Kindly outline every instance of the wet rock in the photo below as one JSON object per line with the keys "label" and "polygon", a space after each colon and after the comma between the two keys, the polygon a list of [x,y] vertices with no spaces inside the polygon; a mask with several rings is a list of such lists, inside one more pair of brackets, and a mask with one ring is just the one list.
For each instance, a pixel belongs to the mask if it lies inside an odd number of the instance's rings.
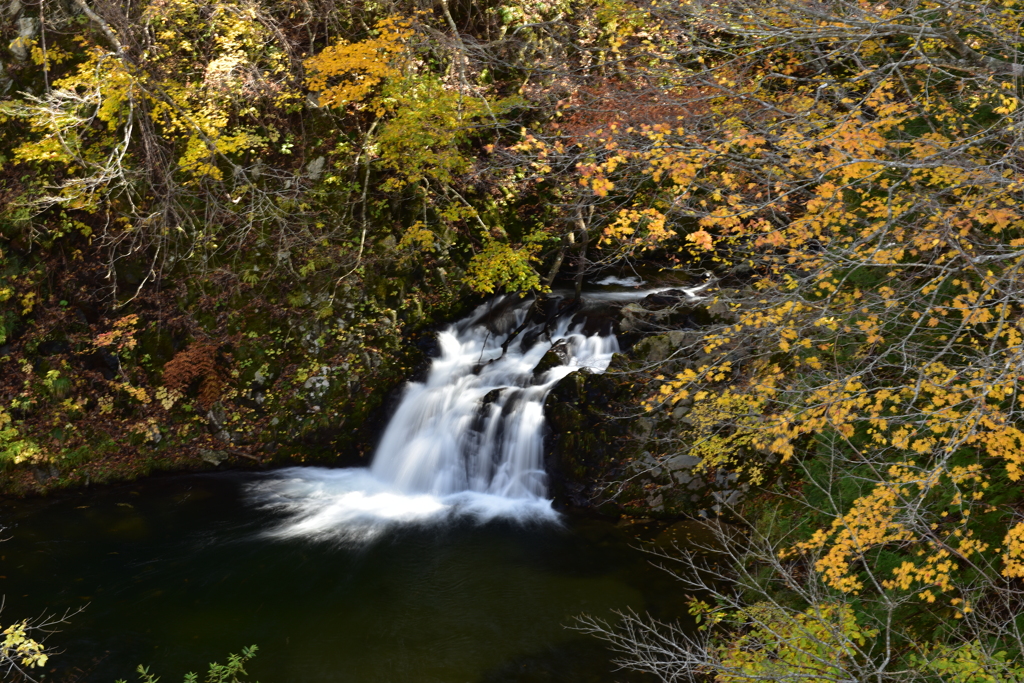
{"label": "wet rock", "polygon": [[628,304],[619,310],[620,320],[619,327],[624,333],[639,332],[661,332],[673,327],[674,338],[670,341],[674,347],[679,346],[685,338],[686,330],[694,330],[710,322],[712,318],[705,309],[705,305],[702,300],[692,298],[682,290],[671,290],[666,292],[651,295],[638,302]]}
{"label": "wet rock", "polygon": [[563,365],[567,362],[567,344],[563,341],[559,341],[550,348],[541,359],[536,368],[534,374],[538,378],[550,369]]}
{"label": "wet rock", "polygon": [[732,322],[737,319],[737,315],[729,305],[729,304],[723,301],[717,301],[710,304],[706,309],[709,314],[719,321],[728,322]]}
{"label": "wet rock", "polygon": [[201,449],[199,453],[201,460],[214,466],[218,466],[227,460],[228,454],[226,451],[220,450]]}
{"label": "wet rock", "polygon": [[639,417],[634,420],[631,426],[631,434],[640,442],[646,441],[651,435],[655,428],[655,421],[646,417]]}
{"label": "wet rock", "polygon": [[487,406],[495,402],[504,390],[504,388],[497,388],[492,390],[485,394],[481,402],[481,407]]}
{"label": "wet rock", "polygon": [[545,461],[549,479],[549,492],[558,507],[596,507],[609,514],[616,514],[619,510],[617,502],[610,501],[604,492],[609,482],[615,481],[624,474],[622,460],[623,453],[622,444],[631,425],[629,420],[617,419],[609,411],[616,405],[626,405],[630,387],[619,378],[609,374],[597,375],[575,372],[562,379],[547,397],[544,410],[549,429],[545,441]]}
{"label": "wet rock", "polygon": [[643,308],[650,312],[658,312],[670,307],[673,307],[685,302],[688,303],[694,299],[684,290],[681,289],[677,290],[670,290],[649,295],[640,301]]}
{"label": "wet rock", "polygon": [[39,32],[40,26],[40,22],[38,18],[34,17],[22,16],[17,21],[18,36],[22,38],[31,39]]}
{"label": "wet rock", "polygon": [[673,356],[674,348],[667,334],[645,338],[634,346],[633,353],[636,358],[644,362],[653,363],[661,362]]}
{"label": "wet rock", "polygon": [[622,332],[627,333],[640,331],[646,328],[645,316],[646,312],[638,303],[629,303],[620,310],[620,317],[619,327]]}
{"label": "wet rock", "polygon": [[213,404],[207,414],[207,419],[210,425],[215,431],[219,431],[222,429],[226,419],[226,414],[223,405],[218,401]]}
{"label": "wet rock", "polygon": [[19,36],[17,37],[9,43],[8,48],[17,61],[23,62],[28,60],[30,54],[31,44],[32,46],[30,39]]}
{"label": "wet rock", "polygon": [[679,405],[671,412],[671,418],[676,421],[680,421],[689,413],[691,409],[690,405]]}
{"label": "wet rock", "polygon": [[661,463],[668,471],[673,472],[681,470],[691,470],[701,461],[697,457],[684,454],[677,454],[664,459]]}
{"label": "wet rock", "polygon": [[326,160],[324,156],[318,156],[308,163],[306,170],[306,174],[309,179],[314,181],[319,180],[324,170],[326,164]]}
{"label": "wet rock", "polygon": [[598,300],[588,300],[585,294],[581,300],[565,299],[559,303],[558,315],[565,315],[572,312],[571,327],[580,327],[581,332],[587,336],[599,335],[604,336],[616,333],[621,316],[621,307],[618,303]]}
{"label": "wet rock", "polygon": [[700,339],[699,333],[692,331],[674,330],[667,333],[668,339],[671,346],[676,349],[686,345],[692,344]]}
{"label": "wet rock", "polygon": [[715,512],[720,514],[724,510],[728,510],[733,508],[741,502],[743,498],[743,492],[737,489],[722,491],[716,491],[712,493],[712,498],[716,501],[712,508]]}
{"label": "wet rock", "polygon": [[691,474],[689,470],[680,470],[672,473],[672,478],[678,485],[687,485],[696,478]]}

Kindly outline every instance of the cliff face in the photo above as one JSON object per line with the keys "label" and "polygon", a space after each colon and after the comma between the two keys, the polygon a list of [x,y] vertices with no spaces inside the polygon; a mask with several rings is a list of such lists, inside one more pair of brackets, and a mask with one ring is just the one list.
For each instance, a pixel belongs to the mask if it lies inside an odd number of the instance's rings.
{"label": "cliff face", "polygon": [[700,303],[676,292],[665,292],[622,307],[617,312],[617,324],[624,351],[616,356],[607,372],[599,375],[580,371],[563,379],[549,395],[545,407],[548,429],[546,458],[551,479],[550,490],[558,506],[595,509],[603,513],[654,516],[706,515],[720,511],[723,503],[736,504],[750,487],[735,474],[701,467],[699,459],[680,451],[692,424],[688,418],[690,402],[681,400],[672,411],[649,412],[643,405],[653,392],[652,376],[692,365],[701,358],[694,346],[701,326],[717,318]]}

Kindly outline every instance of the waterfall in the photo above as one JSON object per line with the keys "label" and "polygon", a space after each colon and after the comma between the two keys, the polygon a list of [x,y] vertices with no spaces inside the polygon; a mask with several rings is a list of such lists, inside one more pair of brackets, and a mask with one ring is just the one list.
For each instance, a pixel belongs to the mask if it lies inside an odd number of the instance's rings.
{"label": "waterfall", "polygon": [[642,291],[607,290],[585,295],[583,303],[553,297],[542,307],[515,295],[495,298],[438,334],[439,355],[432,360],[425,381],[409,383],[382,437],[370,468],[331,469],[308,467],[287,468],[269,475],[249,490],[258,505],[286,513],[286,519],[270,534],[281,537],[309,537],[358,542],[375,537],[390,525],[465,515],[484,521],[496,518],[557,520],[548,498],[543,460],[544,400],[558,381],[574,371],[605,372],[619,347],[610,320],[595,326],[597,308],[613,306],[670,288]]}
{"label": "waterfall", "polygon": [[[508,302],[501,299],[479,307],[469,318],[439,333],[440,355],[433,362],[425,382],[409,384],[377,450],[371,471],[377,478],[406,493],[426,493],[442,496],[468,491],[515,499],[544,498],[546,489],[543,455],[543,403],[548,393],[559,380],[577,369],[603,373],[619,348],[614,334],[584,334],[585,321],[568,316],[556,317],[553,323],[526,321],[532,301],[523,301],[511,307],[496,321],[488,315]],[[547,352],[555,347],[561,362],[536,376],[534,371]]]}

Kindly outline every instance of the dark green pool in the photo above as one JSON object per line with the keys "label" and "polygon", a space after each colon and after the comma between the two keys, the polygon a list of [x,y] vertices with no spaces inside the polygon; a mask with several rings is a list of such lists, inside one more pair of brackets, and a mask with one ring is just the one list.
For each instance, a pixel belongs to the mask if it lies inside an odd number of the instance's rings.
{"label": "dark green pool", "polygon": [[102,681],[133,680],[135,666],[144,662],[167,683],[179,682],[184,673],[254,643],[261,649],[249,672],[262,683],[376,683],[593,682],[634,679],[614,670],[602,643],[567,628],[580,613],[611,617],[614,610],[648,611],[663,619],[684,613],[682,590],[667,574],[651,567],[634,540],[610,523],[566,516],[561,526],[549,523],[475,522],[467,519],[394,526],[370,541],[358,544],[265,537],[285,513],[255,506],[244,493],[259,474],[219,474],[155,479],[125,487],[4,505],[0,510],[9,540],[0,545],[0,587],[7,600],[2,622],[87,606],[48,642],[62,652],[53,658],[46,680]]}

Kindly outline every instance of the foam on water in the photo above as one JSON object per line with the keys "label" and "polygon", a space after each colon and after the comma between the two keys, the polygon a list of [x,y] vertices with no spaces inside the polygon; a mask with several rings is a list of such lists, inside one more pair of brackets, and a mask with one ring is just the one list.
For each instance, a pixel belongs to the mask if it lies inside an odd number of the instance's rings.
{"label": "foam on water", "polygon": [[638,277],[629,277],[607,276],[594,282],[595,285],[606,286],[614,286],[637,287],[641,286],[646,283]]}
{"label": "foam on water", "polygon": [[559,518],[546,499],[515,500],[493,495],[466,491],[440,496],[425,493],[411,494],[398,491],[376,477],[366,468],[333,469],[310,467],[296,467],[280,470],[251,487],[250,493],[262,507],[284,513],[284,521],[265,533],[268,537],[281,539],[304,538],[312,540],[357,543],[371,541],[395,526],[436,523],[459,517],[468,517],[482,523],[499,518],[553,522]]}

